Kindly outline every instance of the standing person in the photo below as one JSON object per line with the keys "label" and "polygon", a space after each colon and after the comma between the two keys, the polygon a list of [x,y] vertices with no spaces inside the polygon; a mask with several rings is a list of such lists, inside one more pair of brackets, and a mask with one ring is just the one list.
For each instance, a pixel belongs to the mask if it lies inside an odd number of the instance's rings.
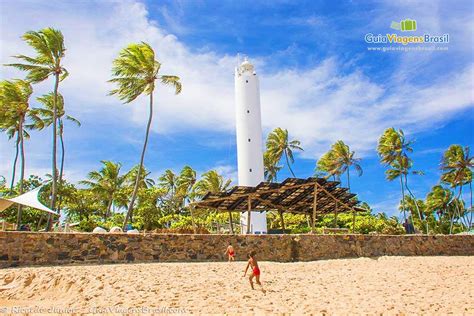
{"label": "standing person", "polygon": [[228,260],[229,262],[234,261],[235,261],[235,252],[233,246],[230,244],[229,244],[224,255],[228,255]]}
{"label": "standing person", "polygon": [[256,278],[256,282],[260,287],[263,293],[267,292],[264,290],[262,285],[260,281],[260,270],[255,256],[257,252],[253,251],[248,254],[248,256],[249,260],[244,273],[244,277],[245,277],[250,266],[252,270],[251,276],[250,274],[249,279],[249,281],[252,289],[254,290],[253,280],[254,276]]}

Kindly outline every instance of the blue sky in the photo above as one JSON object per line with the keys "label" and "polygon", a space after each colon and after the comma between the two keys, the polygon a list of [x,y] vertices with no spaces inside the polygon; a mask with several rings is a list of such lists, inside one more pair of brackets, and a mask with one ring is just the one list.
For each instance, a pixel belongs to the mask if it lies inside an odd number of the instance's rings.
{"label": "blue sky", "polygon": [[[60,85],[68,111],[83,123],[83,127],[66,126],[67,163],[66,176],[72,181],[82,180],[89,170],[100,168],[100,160],[121,161],[125,170],[138,162],[147,115],[146,98],[128,105],[121,104],[117,98],[108,96],[111,62],[121,48],[129,43],[145,40],[155,48],[164,73],[178,74],[183,80],[183,93],[177,97],[167,88],[160,87],[156,93],[155,120],[145,163],[155,179],[167,168],[178,170],[188,164],[200,172],[215,168],[227,177],[236,178],[236,159],[234,126],[233,73],[239,54],[248,56],[255,65],[260,78],[263,128],[265,135],[275,127],[288,128],[291,137],[301,140],[305,151],[296,155],[295,172],[300,178],[313,175],[315,160],[340,138],[350,145],[362,159],[364,175],[351,181],[353,191],[379,211],[395,214],[400,195],[397,183],[387,182],[375,151],[378,136],[388,127],[402,128],[414,143],[414,169],[425,171],[425,176],[413,176],[410,181],[416,195],[422,198],[439,179],[439,164],[443,150],[453,143],[473,146],[474,65],[473,52],[474,9],[471,1],[442,2],[384,1],[349,2],[343,1],[76,1],[29,1],[1,1],[1,63],[12,62],[11,55],[32,53],[19,37],[28,30],[52,26],[63,30],[68,51],[64,63],[72,75]],[[368,51],[364,38],[365,33],[407,35],[389,28],[391,22],[406,18],[417,19],[418,29],[414,34],[451,34],[447,51],[428,51],[392,52]],[[42,174],[49,172],[50,136],[47,132],[33,133],[27,147],[27,173]],[[13,156],[13,143],[0,136],[0,173],[8,178]],[[1,78],[20,78],[24,75],[12,69],[1,68]],[[35,86],[35,97],[51,90],[52,81]],[[289,175],[284,169],[278,178],[282,179]]]}

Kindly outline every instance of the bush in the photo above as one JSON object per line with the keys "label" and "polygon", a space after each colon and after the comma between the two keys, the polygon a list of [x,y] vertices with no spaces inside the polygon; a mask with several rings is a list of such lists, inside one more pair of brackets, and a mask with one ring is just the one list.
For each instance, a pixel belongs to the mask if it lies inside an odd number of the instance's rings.
{"label": "bush", "polygon": [[[192,227],[181,227],[179,228],[172,228],[156,229],[153,231],[154,233],[173,234],[194,234],[194,231]],[[197,227],[196,230],[196,234],[210,234],[210,233],[206,228],[202,227]]]}

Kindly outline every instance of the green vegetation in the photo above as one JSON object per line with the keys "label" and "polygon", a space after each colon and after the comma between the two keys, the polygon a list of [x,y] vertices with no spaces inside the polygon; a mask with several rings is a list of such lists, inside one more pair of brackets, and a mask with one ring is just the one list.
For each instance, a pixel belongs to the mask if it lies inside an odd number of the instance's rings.
{"label": "green vegetation", "polygon": [[[161,64],[156,60],[153,48],[146,43],[132,44],[123,49],[113,63],[111,81],[117,87],[109,93],[128,104],[143,94],[149,96],[149,116],[139,163],[128,171],[124,171],[120,162],[102,161],[102,168],[88,172],[87,178],[76,184],[70,183],[64,177],[65,144],[63,123],[70,122],[80,127],[80,121],[67,114],[65,98],[59,93],[59,83],[69,75],[62,64],[65,53],[64,39],[60,31],[48,28],[35,32],[27,32],[22,38],[37,52],[35,57],[20,55],[14,56],[23,62],[8,65],[26,72],[25,80],[4,80],[0,82],[0,130],[16,143],[12,167],[11,185],[7,184],[4,177],[0,175],[0,197],[15,196],[45,184],[40,197],[42,203],[64,213],[70,223],[78,223],[77,228],[83,231],[89,231],[98,226],[106,228],[131,224],[137,229],[176,232],[200,232],[229,231],[231,214],[188,207],[189,203],[200,199],[209,192],[214,193],[228,190],[232,182],[213,169],[200,175],[188,165],[178,172],[167,170],[156,179],[151,179],[144,162],[153,115],[153,99],[156,81],[173,87],[177,95],[182,88],[179,76],[159,74]],[[439,184],[435,185],[424,200],[414,196],[408,184],[409,175],[422,175],[422,171],[412,171],[413,161],[409,156],[413,151],[412,142],[407,140],[402,130],[387,128],[380,137],[377,148],[381,163],[387,167],[386,176],[388,181],[399,180],[401,192],[400,210],[404,217],[404,225],[413,224],[418,231],[426,233],[456,233],[472,229],[472,215],[463,199],[463,190],[468,186],[470,194],[470,210],[472,210],[472,171],[474,164],[469,148],[458,145],[451,145],[443,155],[441,168],[443,172]],[[365,202],[360,205],[365,210],[354,219],[350,213],[318,215],[315,225],[319,233],[325,228],[345,228],[360,233],[402,234],[405,230],[397,217],[388,218],[384,213],[375,214]],[[293,176],[294,150],[303,151],[299,140],[290,140],[288,130],[276,127],[268,136],[264,155],[265,179],[270,182],[277,181],[278,174],[285,166]],[[351,170],[362,176],[361,161],[346,143],[339,139],[316,163],[316,175],[340,181],[344,174],[349,188],[351,184]],[[51,174],[45,175],[46,182],[38,176],[25,177],[25,140],[29,138],[29,130],[51,128],[53,137]],[[27,224],[34,230],[51,229],[53,218],[37,210],[14,206],[1,213],[6,221]],[[305,233],[310,231],[309,218],[305,215],[283,214],[286,229],[293,233]],[[31,107],[32,85],[54,76],[54,91],[37,98],[40,107]],[[268,212],[269,229],[281,229],[280,213]],[[56,160],[57,135],[61,145],[61,164],[58,172]],[[20,157],[20,180],[15,182],[18,162]],[[238,221],[234,219],[235,232],[239,229]]]}

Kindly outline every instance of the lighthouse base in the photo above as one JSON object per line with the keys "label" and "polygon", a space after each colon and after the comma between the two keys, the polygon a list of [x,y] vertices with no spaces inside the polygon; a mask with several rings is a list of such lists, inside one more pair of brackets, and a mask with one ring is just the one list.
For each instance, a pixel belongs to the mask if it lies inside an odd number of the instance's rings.
{"label": "lighthouse base", "polygon": [[[250,234],[267,234],[267,225],[266,212],[251,212]],[[240,218],[241,230],[242,234],[247,234],[247,218],[248,214],[249,213],[245,212],[241,214]]]}

